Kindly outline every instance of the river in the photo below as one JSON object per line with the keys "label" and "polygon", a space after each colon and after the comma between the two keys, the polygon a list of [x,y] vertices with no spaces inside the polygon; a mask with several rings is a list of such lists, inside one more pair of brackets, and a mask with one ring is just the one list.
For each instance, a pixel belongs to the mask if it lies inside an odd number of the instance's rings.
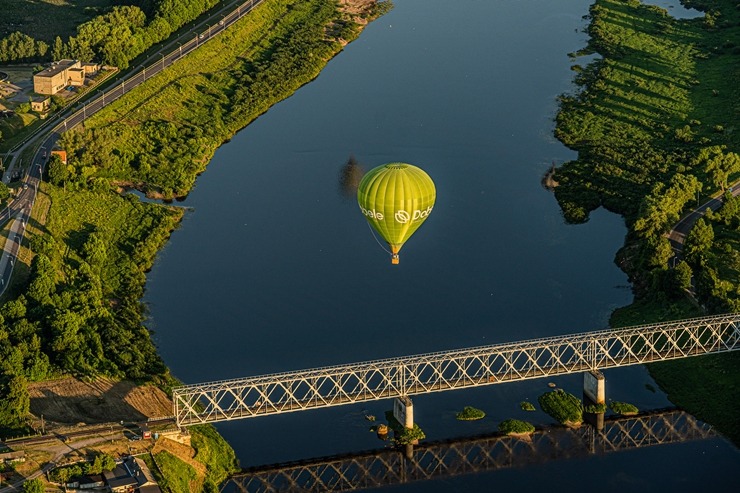
{"label": "river", "polygon": [[[589,0],[395,0],[395,9],[366,28],[316,79],[273,108],[219,149],[184,204],[192,208],[159,256],[148,278],[146,299],[157,345],[171,372],[186,384],[587,331],[606,327],[610,311],[633,300],[626,277],[612,261],[627,232],[621,218],[599,209],[584,226],[565,225],[553,195],[541,187],[540,179],[553,162],[560,163],[575,156],[552,137],[557,95],[574,89],[568,54],[584,47]],[[577,484],[609,491],[727,487],[724,472],[740,459],[735,447],[720,438],[397,487],[404,491],[481,491],[493,485],[567,491]],[[243,467],[381,447],[364,415],[382,416],[392,403],[382,401],[217,425],[237,453]],[[437,201],[432,215],[404,247],[397,267],[374,240],[353,198],[340,184],[341,171],[351,155],[367,170],[390,161],[406,161],[424,168],[437,184]],[[580,396],[582,375],[414,397],[416,420],[432,440],[493,431],[500,420],[514,417],[541,425],[553,421],[542,412],[527,413],[518,409],[521,401],[535,402],[550,382]],[[607,371],[607,397],[650,409],[671,405],[642,366]],[[486,419],[476,422],[457,422],[453,414],[468,404],[487,411]]]}

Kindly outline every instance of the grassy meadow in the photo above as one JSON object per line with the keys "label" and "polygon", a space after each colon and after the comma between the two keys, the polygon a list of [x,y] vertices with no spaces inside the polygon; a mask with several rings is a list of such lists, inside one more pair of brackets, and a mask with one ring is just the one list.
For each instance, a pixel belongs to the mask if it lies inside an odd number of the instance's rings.
{"label": "grassy meadow", "polygon": [[333,3],[322,0],[271,0],[262,4],[227,31],[95,115],[84,124],[86,128],[66,133],[60,144],[71,154],[76,176],[87,180],[96,178],[134,184],[150,195],[170,198],[186,195],[219,146],[275,103],[289,96],[301,86],[316,77],[328,61],[359,33],[359,25]]}

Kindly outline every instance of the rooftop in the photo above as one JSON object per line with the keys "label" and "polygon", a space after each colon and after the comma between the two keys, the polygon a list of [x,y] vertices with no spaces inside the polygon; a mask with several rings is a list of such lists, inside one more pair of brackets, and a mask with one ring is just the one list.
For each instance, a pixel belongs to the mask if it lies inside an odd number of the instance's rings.
{"label": "rooftop", "polygon": [[36,74],[37,76],[46,77],[52,77],[58,74],[79,62],[76,60],[71,60],[65,59],[55,62],[53,62],[51,66],[41,71]]}

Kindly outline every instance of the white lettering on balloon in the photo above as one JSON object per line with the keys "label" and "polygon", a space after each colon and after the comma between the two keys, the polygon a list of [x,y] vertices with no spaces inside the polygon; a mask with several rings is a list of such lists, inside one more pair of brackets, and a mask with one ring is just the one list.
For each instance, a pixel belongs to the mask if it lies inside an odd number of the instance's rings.
{"label": "white lettering on balloon", "polygon": [[[430,206],[423,210],[414,210],[410,213],[405,210],[399,210],[395,212],[394,217],[397,223],[405,224],[411,221],[416,221],[425,219],[431,212],[434,206]],[[384,214],[374,209],[370,210],[360,207],[362,214],[368,218],[380,221],[384,220],[385,218]]]}

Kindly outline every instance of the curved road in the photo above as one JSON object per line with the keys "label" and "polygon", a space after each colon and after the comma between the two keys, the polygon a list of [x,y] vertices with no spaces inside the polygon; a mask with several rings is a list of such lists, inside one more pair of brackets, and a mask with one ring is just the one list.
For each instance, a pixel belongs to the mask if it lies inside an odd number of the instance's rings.
{"label": "curved road", "polygon": [[[667,236],[675,253],[675,258],[679,258],[682,255],[684,242],[689,232],[696,222],[706,214],[706,210],[716,211],[722,206],[724,193],[719,193],[687,214],[682,217],[679,221],[666,236]],[[732,186],[730,189],[734,197],[740,195],[740,186]]]}

